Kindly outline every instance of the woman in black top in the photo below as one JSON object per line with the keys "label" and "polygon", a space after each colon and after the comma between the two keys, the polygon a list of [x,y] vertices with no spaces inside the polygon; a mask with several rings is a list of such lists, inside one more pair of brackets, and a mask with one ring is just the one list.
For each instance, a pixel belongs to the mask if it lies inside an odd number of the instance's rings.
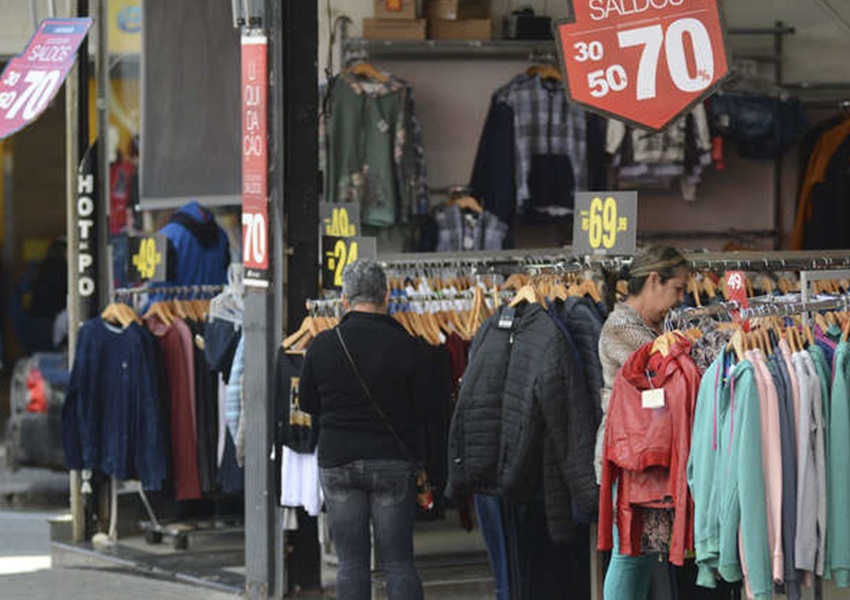
{"label": "woman in black top", "polygon": [[385,574],[389,599],[417,600],[423,598],[422,585],[413,563],[413,530],[415,514],[415,462],[420,456],[416,421],[426,416],[427,402],[423,396],[426,389],[420,345],[387,312],[388,293],[385,273],[376,263],[363,260],[348,265],[343,273],[343,303],[347,312],[337,329],[320,333],[311,343],[302,369],[300,392],[301,408],[319,417],[318,461],[330,527],[339,558],[336,595],[339,600],[359,600],[371,597],[370,562],[370,521],[374,530],[380,567]]}

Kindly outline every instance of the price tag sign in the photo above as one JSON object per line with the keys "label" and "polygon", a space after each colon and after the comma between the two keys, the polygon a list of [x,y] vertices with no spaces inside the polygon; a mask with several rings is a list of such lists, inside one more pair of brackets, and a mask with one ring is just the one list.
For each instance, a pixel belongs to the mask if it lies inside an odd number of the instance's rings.
{"label": "price tag sign", "polygon": [[359,259],[375,260],[377,256],[376,238],[370,237],[351,237],[347,238],[328,236],[322,236],[322,247],[323,265],[322,274],[323,289],[340,289],[342,285],[342,274],[345,266]]}
{"label": "price tag sign", "polygon": [[268,289],[269,281],[268,173],[267,108],[268,73],[267,66],[267,37],[260,35],[242,36],[241,45],[242,128],[242,207],[244,286]]}
{"label": "price tag sign", "polygon": [[572,249],[574,253],[608,254],[629,256],[634,254],[636,249],[637,205],[637,192],[580,192],[576,194]]}
{"label": "price tag sign", "polygon": [[320,235],[335,237],[342,237],[346,238],[360,235],[360,207],[359,203],[320,203],[320,218],[321,222],[320,231]]}
{"label": "price tag sign", "polygon": [[127,279],[129,284],[140,284],[154,282],[166,282],[167,266],[167,237],[161,233],[143,236],[128,236],[128,248],[129,262],[127,266]]}
{"label": "price tag sign", "polygon": [[660,131],[698,102],[712,94],[729,72],[723,20],[718,0],[570,0],[571,19],[559,21],[554,25],[556,45],[566,72],[565,83],[569,97],[575,102],[604,115],[623,120],[643,129]]}
{"label": "price tag sign", "polygon": [[43,20],[22,54],[11,59],[0,76],[0,140],[8,137],[31,123],[42,114],[58,91],[75,62],[76,52],[91,27],[93,18],[52,19]]}
{"label": "price tag sign", "polygon": [[[739,309],[748,308],[748,301],[746,285],[746,274],[742,271],[726,271],[724,274],[724,279],[726,290],[726,295],[727,301],[733,301],[737,303]],[[740,314],[738,311],[734,311],[733,317],[735,322],[741,323]],[[745,331],[749,331],[749,324],[746,320],[743,325]]]}

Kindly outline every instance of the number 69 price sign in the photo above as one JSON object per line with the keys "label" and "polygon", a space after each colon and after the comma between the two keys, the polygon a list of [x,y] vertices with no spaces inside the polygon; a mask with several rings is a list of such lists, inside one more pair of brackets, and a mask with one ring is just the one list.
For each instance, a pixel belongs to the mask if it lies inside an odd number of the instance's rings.
{"label": "number 69 price sign", "polygon": [[718,0],[570,0],[572,19],[555,23],[555,39],[566,73],[565,83],[570,99],[596,112],[626,121],[643,129],[660,131],[698,102],[710,95],[729,73],[723,19]]}

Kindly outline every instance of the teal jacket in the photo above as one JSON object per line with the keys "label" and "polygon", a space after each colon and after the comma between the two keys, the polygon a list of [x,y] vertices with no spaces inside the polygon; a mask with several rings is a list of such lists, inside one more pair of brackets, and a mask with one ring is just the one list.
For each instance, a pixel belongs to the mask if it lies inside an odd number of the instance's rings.
{"label": "teal jacket", "polygon": [[[823,350],[816,345],[809,345],[808,351],[816,367],[820,381],[822,402],[824,430],[825,462],[827,470],[826,485],[827,509],[827,531],[831,522],[829,500],[831,496],[831,478],[828,471],[830,463],[830,435],[829,431],[830,417],[831,368]],[[828,579],[832,578],[830,565],[828,561],[829,555],[829,539],[827,534],[826,541],[826,548],[824,562],[824,576]]]}
{"label": "teal jacket", "polygon": [[704,374],[697,404],[688,469],[688,477],[695,505],[695,543],[699,585],[714,588],[716,571],[729,582],[739,581],[744,576],[738,553],[739,529],[741,534],[749,584],[756,600],[770,600],[772,591],[772,578],[762,459],[760,404],[753,366],[746,360],[731,367],[728,377],[723,377],[728,355],[724,351]]}
{"label": "teal jacket", "polygon": [[841,342],[836,349],[834,360],[834,373],[831,394],[829,437],[829,457],[827,461],[829,488],[827,527],[828,533],[827,563],[830,567],[833,579],[839,587],[850,587],[850,519],[837,517],[845,514],[850,503],[850,471],[847,467],[846,457],[850,456],[850,405],[848,401],[848,368],[850,368],[850,345],[846,342]]}

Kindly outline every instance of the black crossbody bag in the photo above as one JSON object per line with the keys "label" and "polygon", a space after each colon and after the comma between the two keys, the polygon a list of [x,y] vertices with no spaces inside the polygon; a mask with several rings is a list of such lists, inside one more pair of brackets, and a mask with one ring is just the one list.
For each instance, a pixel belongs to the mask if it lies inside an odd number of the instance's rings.
{"label": "black crossbody bag", "polygon": [[[389,431],[393,436],[410,462],[416,465],[418,464],[414,457],[394,428],[383,410],[374,398],[361,375],[341,333],[340,328],[336,326],[335,330],[341,346],[362,389],[371,402],[375,410]],[[433,495],[426,471],[423,467],[417,467],[416,474],[417,496],[417,503],[423,510],[428,511],[433,510]]]}

